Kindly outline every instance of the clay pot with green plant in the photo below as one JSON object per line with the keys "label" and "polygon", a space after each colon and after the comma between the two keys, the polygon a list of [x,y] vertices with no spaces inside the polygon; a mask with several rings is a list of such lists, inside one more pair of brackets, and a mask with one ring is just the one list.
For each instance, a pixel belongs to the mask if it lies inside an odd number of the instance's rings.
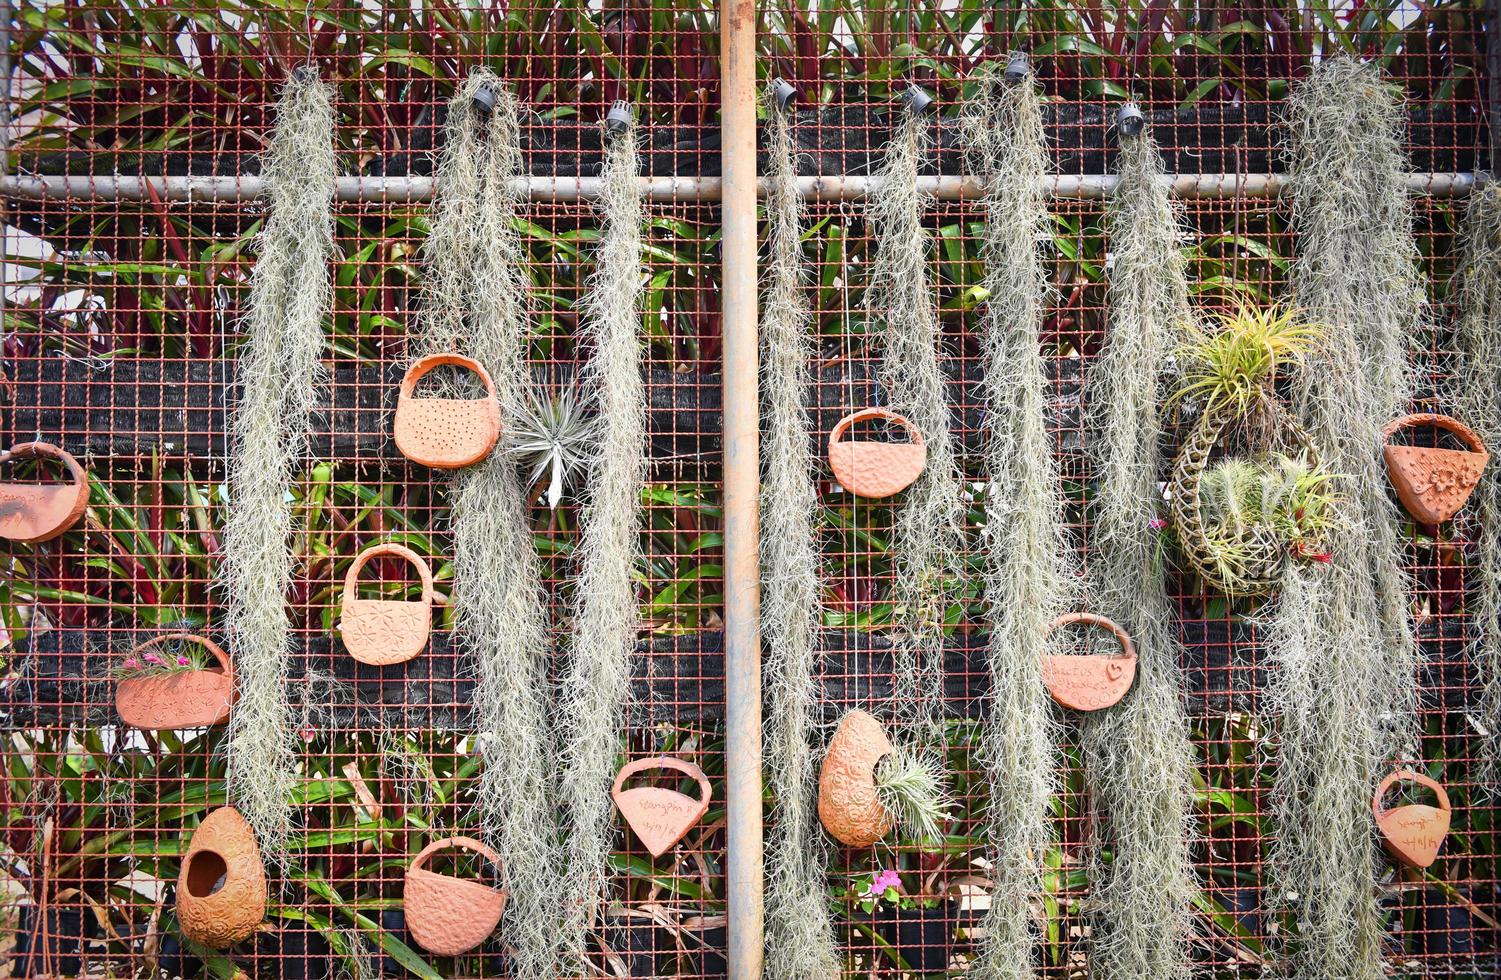
{"label": "clay pot with green plant", "polygon": [[906,747],[893,745],[880,722],[866,711],[852,710],[844,716],[828,747],[819,777],[818,815],[830,835],[849,847],[869,847],[899,826],[915,840],[931,841],[940,839],[950,804],[938,765]]}

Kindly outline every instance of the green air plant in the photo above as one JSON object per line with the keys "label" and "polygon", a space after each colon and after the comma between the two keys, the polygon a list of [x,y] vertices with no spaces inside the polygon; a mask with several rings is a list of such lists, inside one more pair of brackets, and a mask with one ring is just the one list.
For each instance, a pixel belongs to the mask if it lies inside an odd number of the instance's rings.
{"label": "green air plant", "polygon": [[766,640],[766,720],[764,747],[767,778],[773,801],[767,843],[766,922],[767,976],[772,980],[838,980],[840,969],[825,890],[826,846],[815,813],[815,750],[810,741],[817,706],[816,670],[820,598],[815,461],[809,438],[811,423],[805,401],[815,349],[804,290],[800,224],[801,202],[797,187],[793,137],[788,114],[766,98],[768,263],[762,319],[763,479],[761,498],[762,627]]}
{"label": "green air plant", "polygon": [[1322,325],[1320,346],[1293,382],[1296,411],[1323,463],[1343,476],[1326,534],[1329,567],[1289,565],[1277,607],[1269,618],[1268,645],[1275,663],[1270,694],[1278,745],[1272,811],[1277,829],[1269,857],[1275,898],[1296,928],[1285,943],[1285,974],[1305,980],[1372,980],[1382,976],[1383,920],[1375,889],[1377,860],[1369,803],[1378,773],[1413,750],[1416,652],[1399,546],[1398,524],[1380,454],[1382,425],[1409,405],[1413,393],[1406,358],[1408,332],[1422,327],[1424,295],[1406,190],[1407,164],[1401,151],[1402,103],[1376,70],[1341,56],[1324,62],[1292,94],[1288,117],[1292,215],[1299,246],[1292,281],[1303,314]]}
{"label": "green air plant", "polygon": [[929,754],[898,745],[877,762],[873,772],[873,779],[878,801],[907,839],[926,846],[941,846],[944,839],[944,824],[950,817],[953,804],[945,782],[946,772]]}
{"label": "green air plant", "polygon": [[335,175],[333,90],[305,68],[292,74],[278,103],[277,120],[262,171],[271,196],[251,281],[245,335],[236,368],[241,393],[230,423],[231,443],[221,579],[225,600],[225,629],[238,675],[238,700],[229,723],[228,794],[253,828],[265,853],[280,856],[291,829],[290,797],[297,781],[292,719],[286,691],[289,621],[286,603],[293,576],[291,488],[305,444],[308,417],[323,375],[324,317],[332,303],[329,264],[334,249],[331,207]]}
{"label": "green air plant", "polygon": [[608,134],[600,203],[604,226],[581,321],[592,356],[584,383],[598,394],[599,413],[605,425],[581,521],[570,663],[563,683],[559,743],[563,758],[561,793],[565,823],[565,859],[561,880],[554,882],[564,901],[561,933],[567,969],[582,973],[587,969],[588,939],[601,904],[612,837],[610,789],[623,721],[639,619],[634,580],[639,564],[640,503],[646,472],[646,418],[638,327],[640,318],[643,205],[638,185],[637,129],[632,121],[621,134]]}
{"label": "green air plant", "polygon": [[1163,501],[1158,479],[1164,468],[1164,378],[1174,344],[1193,323],[1178,214],[1164,184],[1160,154],[1149,134],[1122,137],[1119,184],[1107,214],[1112,256],[1107,296],[1111,334],[1090,378],[1093,439],[1098,441],[1087,607],[1124,625],[1135,640],[1139,658],[1136,686],[1118,706],[1085,717],[1081,735],[1086,772],[1112,838],[1109,862],[1095,849],[1091,975],[1112,980],[1187,978],[1190,973],[1189,945],[1195,884],[1190,854],[1195,766],[1180,690],[1178,646],[1164,567],[1153,528]]}
{"label": "green air plant", "polygon": [[1049,164],[1038,89],[1032,75],[1010,84],[994,66],[985,66],[975,81],[976,93],[961,117],[962,134],[975,170],[985,181],[984,285],[989,301],[983,318],[990,482],[985,499],[985,590],[990,630],[987,657],[993,686],[983,742],[989,789],[992,896],[985,924],[985,938],[970,974],[978,980],[1002,980],[1032,976],[1033,938],[1028,916],[1031,900],[1042,888],[1043,860],[1050,843],[1049,808],[1055,789],[1056,731],[1041,673],[1049,624],[1069,603],[1074,569],[1063,526],[1063,502],[1044,413],[1047,381],[1038,335],[1048,292],[1043,242],[1049,241],[1050,218],[1043,183]]}
{"label": "green air plant", "polygon": [[[455,626],[479,676],[473,700],[482,765],[477,796],[479,824],[506,857],[509,894],[505,928],[517,976],[537,980],[556,976],[556,871],[557,835],[546,712],[546,669],[549,641],[539,561],[533,546],[525,484],[507,454],[496,453],[455,475],[451,490]],[[465,80],[450,103],[443,151],[438,163],[430,233],[423,250],[426,271],[416,347],[421,351],[462,351],[483,363],[494,381],[506,430],[525,414],[521,394],[528,382],[524,356],[528,324],[528,296],[515,220],[519,202],[514,179],[521,171],[517,104],[511,92],[490,72],[478,69]],[[474,97],[483,92],[495,98],[488,112]]]}

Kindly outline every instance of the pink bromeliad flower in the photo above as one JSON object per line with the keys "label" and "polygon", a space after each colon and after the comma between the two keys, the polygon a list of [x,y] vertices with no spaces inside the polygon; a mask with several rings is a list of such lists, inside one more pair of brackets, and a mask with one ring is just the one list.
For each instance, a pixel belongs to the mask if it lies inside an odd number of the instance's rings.
{"label": "pink bromeliad flower", "polygon": [[158,655],[154,653],[147,653],[142,657],[146,662],[155,665],[164,665],[165,661]]}
{"label": "pink bromeliad flower", "polygon": [[179,655],[176,662],[180,666],[191,666],[191,659],[184,655]]}
{"label": "pink bromeliad flower", "polygon": [[128,670],[133,670],[140,669],[141,663],[134,657],[129,657],[123,661],[123,667]]}

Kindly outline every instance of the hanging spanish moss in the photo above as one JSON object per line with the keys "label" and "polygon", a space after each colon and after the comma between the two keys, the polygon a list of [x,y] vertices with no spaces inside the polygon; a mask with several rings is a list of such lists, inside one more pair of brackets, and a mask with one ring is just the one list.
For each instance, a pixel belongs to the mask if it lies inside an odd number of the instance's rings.
{"label": "hanging spanish moss", "polygon": [[1192,321],[1179,215],[1162,181],[1163,165],[1155,141],[1144,133],[1121,138],[1120,181],[1107,214],[1112,257],[1106,305],[1110,311],[1110,340],[1091,373],[1091,401],[1099,440],[1088,608],[1122,624],[1135,640],[1139,657],[1136,685],[1118,706],[1087,716],[1081,730],[1086,771],[1110,839],[1111,860],[1103,861],[1097,848],[1092,890],[1093,924],[1090,975],[1115,980],[1188,977],[1194,879],[1191,857],[1194,759],[1181,698],[1177,634],[1155,527],[1164,504],[1159,479],[1165,469],[1163,387],[1170,353]]}
{"label": "hanging spanish moss", "polygon": [[840,972],[825,886],[826,848],[815,808],[816,754],[810,739],[816,716],[816,669],[820,598],[814,458],[810,445],[811,420],[804,401],[815,351],[804,287],[800,221],[801,207],[789,114],[766,97],[768,266],[762,315],[763,483],[761,496],[762,626],[766,641],[766,722],[764,744],[766,775],[773,799],[767,846],[766,915],[766,973],[770,980],[837,980]]}
{"label": "hanging spanish moss", "polygon": [[[480,826],[505,856],[510,897],[504,924],[516,977],[547,980],[556,975],[557,837],[545,703],[548,635],[540,568],[532,541],[526,486],[508,455],[498,452],[456,474],[452,490],[455,627],[478,672],[474,703],[482,765],[477,801]],[[528,295],[514,220],[520,202],[512,179],[522,172],[517,107],[513,94],[488,69],[473,71],[450,101],[443,152],[436,171],[431,231],[423,249],[427,272],[417,347],[423,351],[458,351],[480,361],[493,377],[505,430],[513,428],[528,381],[524,358],[528,327]]]}
{"label": "hanging spanish moss", "polygon": [[1039,93],[1030,72],[1021,82],[1006,82],[997,66],[985,66],[975,80],[977,92],[961,116],[962,133],[975,170],[985,181],[984,284],[989,296],[981,328],[984,341],[990,483],[985,496],[986,598],[990,621],[988,658],[993,693],[984,732],[983,755],[988,774],[992,888],[984,941],[969,975],[977,980],[1008,980],[1032,976],[1034,934],[1029,922],[1032,902],[1042,888],[1043,860],[1050,844],[1050,805],[1055,789],[1056,727],[1041,673],[1050,622],[1068,606],[1073,585],[1072,552],[1065,538],[1057,470],[1045,422],[1046,380],[1039,336],[1048,289],[1043,244],[1050,241],[1051,221],[1042,182],[1049,168]]}
{"label": "hanging spanish moss", "polygon": [[558,740],[564,758],[560,794],[565,816],[565,860],[557,887],[564,901],[562,937],[565,969],[581,973],[587,970],[587,942],[603,896],[612,837],[610,789],[621,733],[639,617],[633,581],[639,561],[640,500],[645,478],[646,419],[638,326],[640,316],[642,202],[638,186],[637,130],[631,121],[620,134],[608,134],[600,203],[603,226],[595,271],[590,280],[581,324],[592,355],[584,385],[596,392],[604,428],[581,519],[571,661],[561,694],[562,726]]}
{"label": "hanging spanish moss", "polygon": [[333,89],[303,68],[289,78],[277,106],[277,119],[262,171],[270,196],[265,225],[258,238],[259,255],[251,276],[244,345],[236,363],[241,396],[232,416],[222,582],[225,594],[226,630],[239,678],[238,700],[229,722],[228,790],[230,799],[250,823],[264,852],[274,857],[284,849],[291,827],[291,795],[297,779],[291,710],[286,693],[289,617],[286,603],[294,572],[291,488],[305,444],[308,417],[323,376],[324,318],[332,303],[329,263],[334,248],[331,209],[335,176]]}
{"label": "hanging spanish moss", "polygon": [[1323,326],[1323,343],[1294,384],[1295,401],[1320,457],[1330,470],[1343,476],[1327,540],[1332,562],[1327,568],[1290,567],[1267,640],[1277,663],[1271,695],[1279,736],[1273,811],[1278,827],[1270,857],[1276,900],[1297,927],[1287,944],[1285,974],[1305,980],[1371,980],[1382,976],[1383,923],[1375,892],[1376,860],[1369,803],[1378,769],[1411,750],[1416,660],[1395,517],[1380,456],[1381,426],[1411,402],[1405,338],[1422,325],[1424,299],[1405,188],[1407,166],[1401,148],[1403,109],[1397,92],[1382,80],[1377,69],[1341,57],[1321,64],[1290,100],[1288,124],[1293,221],[1300,251],[1292,274],[1298,303],[1306,318]]}

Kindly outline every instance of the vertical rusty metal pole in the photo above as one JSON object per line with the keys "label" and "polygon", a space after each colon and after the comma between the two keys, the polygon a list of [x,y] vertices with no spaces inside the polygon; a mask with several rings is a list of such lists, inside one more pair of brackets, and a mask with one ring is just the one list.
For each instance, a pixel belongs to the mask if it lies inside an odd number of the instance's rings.
{"label": "vertical rusty metal pole", "polygon": [[727,730],[726,763],[727,827],[728,977],[732,980],[760,980],[763,962],[763,826],[762,822],[759,537],[759,445],[756,122],[756,9],[754,0],[721,0],[719,11],[721,29],[723,431],[723,481],[725,528],[725,655]]}

